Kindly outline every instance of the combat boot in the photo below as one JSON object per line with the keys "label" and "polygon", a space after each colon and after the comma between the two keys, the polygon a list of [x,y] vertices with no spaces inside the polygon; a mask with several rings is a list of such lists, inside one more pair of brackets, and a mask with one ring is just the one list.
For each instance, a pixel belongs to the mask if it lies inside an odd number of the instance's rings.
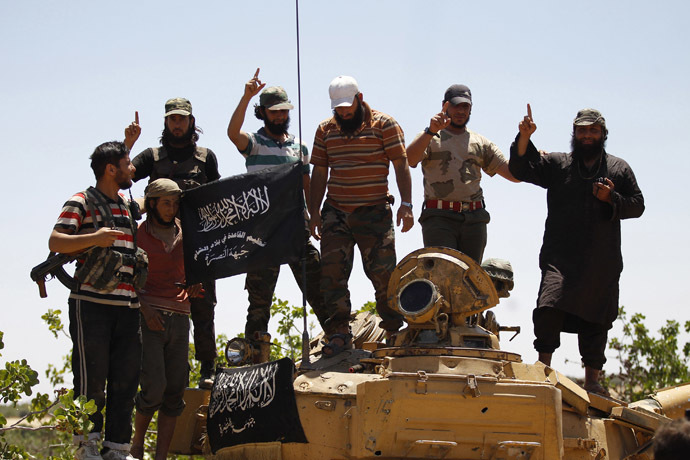
{"label": "combat boot", "polygon": [[199,382],[199,388],[204,389],[211,389],[214,381],[215,375],[215,365],[213,361],[201,361],[200,377]]}

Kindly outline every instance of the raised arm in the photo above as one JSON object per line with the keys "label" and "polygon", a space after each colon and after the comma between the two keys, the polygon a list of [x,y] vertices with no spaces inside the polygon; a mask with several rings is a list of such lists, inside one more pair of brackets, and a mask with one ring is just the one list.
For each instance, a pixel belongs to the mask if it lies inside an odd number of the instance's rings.
{"label": "raised arm", "polygon": [[531,135],[536,131],[537,127],[533,120],[531,108],[529,102],[527,105],[527,114],[519,124],[519,137],[517,143],[517,152],[520,157],[524,156],[527,151]]}
{"label": "raised arm", "polygon": [[135,111],[135,121],[130,124],[124,131],[125,137],[124,143],[130,151],[138,139],[141,132],[141,128],[139,124],[139,120],[138,111]]}
{"label": "raised arm", "polygon": [[239,151],[245,150],[249,143],[249,135],[241,130],[245,118],[245,114],[251,99],[261,91],[265,86],[258,77],[261,68],[257,68],[254,76],[245,85],[244,93],[231,117],[227,130],[227,134],[230,139],[235,145]]}
{"label": "raised arm", "polygon": [[418,136],[408,145],[406,149],[409,166],[414,167],[422,161],[424,153],[434,136],[438,135],[439,131],[449,126],[451,119],[446,114],[449,102],[447,100],[443,106],[442,111],[432,117],[430,121],[429,126],[422,134]]}

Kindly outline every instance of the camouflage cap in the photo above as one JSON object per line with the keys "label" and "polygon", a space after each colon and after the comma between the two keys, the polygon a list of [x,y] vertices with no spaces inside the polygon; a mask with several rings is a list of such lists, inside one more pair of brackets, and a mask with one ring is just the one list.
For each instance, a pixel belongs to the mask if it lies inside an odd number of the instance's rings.
{"label": "camouflage cap", "polygon": [[182,192],[180,188],[176,182],[170,179],[166,178],[159,178],[150,183],[146,188],[145,193],[145,198],[156,198],[165,196],[176,195],[180,194]]}
{"label": "camouflage cap", "polygon": [[493,279],[504,281],[508,286],[508,290],[512,290],[514,286],[512,265],[508,260],[496,258],[489,258],[482,262],[481,266],[489,275]]}
{"label": "camouflage cap", "polygon": [[165,117],[176,114],[187,116],[192,115],[192,106],[189,100],[184,98],[173,98],[166,101],[165,106]]}
{"label": "camouflage cap", "polygon": [[576,116],[573,122],[574,126],[586,126],[594,124],[601,124],[605,129],[606,125],[605,120],[601,113],[595,109],[587,108],[579,111]]}
{"label": "camouflage cap", "polygon": [[289,110],[295,108],[288,99],[286,91],[280,86],[270,87],[263,90],[260,96],[260,106],[264,107],[269,110]]}

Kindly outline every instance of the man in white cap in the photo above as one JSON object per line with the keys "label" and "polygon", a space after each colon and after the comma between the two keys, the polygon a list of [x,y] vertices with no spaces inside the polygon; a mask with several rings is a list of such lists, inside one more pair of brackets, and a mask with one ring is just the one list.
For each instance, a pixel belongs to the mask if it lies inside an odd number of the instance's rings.
{"label": "man in white cap", "polygon": [[[326,308],[329,312],[328,326],[333,331],[323,352],[331,356],[352,345],[349,324],[351,306],[348,281],[352,268],[355,244],[359,247],[365,272],[374,285],[377,310],[382,319],[381,327],[390,332],[398,330],[402,323],[402,317],[387,306],[387,285],[396,262],[393,219],[391,205],[394,201],[388,190],[388,177],[389,163],[393,164],[401,200],[397,215],[397,222],[405,233],[414,225],[411,200],[411,182],[402,129],[392,117],[370,108],[364,100],[355,78],[348,76],[339,76],[332,81],[329,88],[333,116],[320,123],[316,131],[311,161],[313,167],[310,204],[310,225],[313,237],[321,240],[322,266],[321,288]],[[322,209],[321,204],[327,188],[328,192]]]}

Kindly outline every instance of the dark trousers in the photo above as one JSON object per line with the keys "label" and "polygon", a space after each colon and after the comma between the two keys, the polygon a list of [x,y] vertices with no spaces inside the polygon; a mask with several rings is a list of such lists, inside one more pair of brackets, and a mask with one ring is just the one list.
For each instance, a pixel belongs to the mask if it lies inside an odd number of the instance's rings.
{"label": "dark trousers", "polygon": [[193,325],[193,333],[195,349],[195,358],[199,361],[214,361],[217,355],[215,340],[215,334],[214,321],[216,301],[216,290],[215,281],[203,282],[204,295],[200,298],[191,298],[191,317]]}
{"label": "dark trousers", "polygon": [[[248,292],[249,304],[245,329],[246,338],[251,338],[256,331],[267,332],[270,318],[270,309],[281,266],[275,266],[249,272],[246,277],[245,288]],[[314,311],[323,329],[328,332],[325,322],[328,318],[328,313],[324,308],[324,304],[320,289],[321,267],[320,254],[309,239],[308,230],[305,234],[306,292],[306,299]],[[288,264],[301,291],[303,289],[302,260]]]}
{"label": "dark trousers", "polygon": [[419,219],[422,228],[424,247],[440,246],[458,250],[471,257],[481,264],[487,240],[487,224],[490,220],[490,214],[484,209],[480,209],[470,212],[457,212],[450,210],[424,209]]}
{"label": "dark trousers", "polygon": [[553,353],[560,345],[560,332],[577,333],[579,349],[584,365],[591,368],[601,370],[606,361],[605,354],[605,349],[607,341],[607,332],[612,327],[586,321],[573,314],[551,307],[543,307],[533,310],[533,320],[535,337],[534,346],[537,352],[544,353]]}
{"label": "dark trousers", "polygon": [[73,344],[72,357],[72,366],[75,397],[81,395],[94,400],[98,409],[89,419],[95,424],[91,433],[100,433],[104,425],[104,419],[102,411],[105,405],[105,426],[104,446],[114,448],[129,445],[132,429],[132,413],[139,380],[142,349],[139,324],[139,310],[126,307],[101,304],[83,300],[69,299],[69,328]]}

